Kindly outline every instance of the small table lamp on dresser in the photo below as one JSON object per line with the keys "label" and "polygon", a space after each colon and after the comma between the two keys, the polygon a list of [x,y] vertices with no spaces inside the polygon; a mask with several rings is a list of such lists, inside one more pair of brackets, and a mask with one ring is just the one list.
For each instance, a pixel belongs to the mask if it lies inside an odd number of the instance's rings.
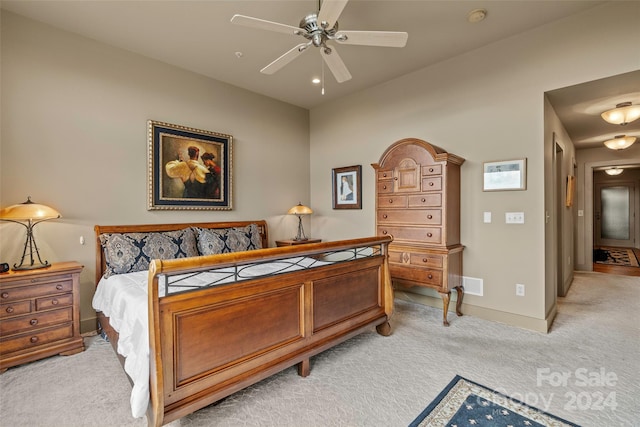
{"label": "small table lamp on dresser", "polygon": [[[0,220],[17,223],[25,227],[27,232],[22,257],[19,264],[14,264],[13,270],[28,270],[49,267],[48,261],[42,261],[33,235],[33,228],[39,223],[44,221],[61,217],[60,213],[54,209],[45,205],[35,203],[28,197],[27,201],[23,203],[10,206],[0,210]],[[25,259],[29,253],[29,264],[25,264]],[[34,254],[39,262],[35,263]]]}
{"label": "small table lamp on dresser", "polygon": [[292,239],[295,241],[305,241],[309,239],[305,235],[302,224],[302,215],[309,215],[313,213],[313,212],[310,208],[299,203],[299,204],[291,208],[288,212],[288,214],[292,214],[297,216],[298,220],[298,228],[297,235]]}

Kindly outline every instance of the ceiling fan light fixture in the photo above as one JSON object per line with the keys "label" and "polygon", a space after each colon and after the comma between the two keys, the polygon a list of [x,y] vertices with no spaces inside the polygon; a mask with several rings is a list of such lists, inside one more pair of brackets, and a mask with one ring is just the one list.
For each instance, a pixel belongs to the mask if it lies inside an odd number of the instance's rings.
{"label": "ceiling fan light fixture", "polygon": [[604,142],[604,144],[607,148],[615,150],[620,150],[625,149],[633,145],[636,140],[636,137],[630,136],[621,135],[617,135],[614,139],[611,139]]}
{"label": "ceiling fan light fixture", "polygon": [[321,79],[319,77],[315,77],[313,78],[312,79],[312,84],[317,85],[321,83]]}
{"label": "ceiling fan light fixture", "polygon": [[614,176],[620,175],[624,170],[624,169],[618,167],[615,167],[611,168],[605,169],[605,172],[607,175]]}
{"label": "ceiling fan light fixture", "polygon": [[625,125],[636,120],[640,118],[640,105],[634,105],[630,102],[624,102],[616,105],[616,108],[603,112],[601,115],[602,118],[609,123],[614,124],[621,125]]}

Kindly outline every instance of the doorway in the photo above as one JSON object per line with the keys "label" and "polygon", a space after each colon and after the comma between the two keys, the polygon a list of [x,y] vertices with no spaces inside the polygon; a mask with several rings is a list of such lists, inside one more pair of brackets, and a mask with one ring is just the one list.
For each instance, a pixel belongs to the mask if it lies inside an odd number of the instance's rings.
{"label": "doorway", "polygon": [[594,228],[595,246],[607,246],[633,248],[635,232],[634,228],[635,208],[634,196],[635,192],[635,187],[632,182],[621,182],[619,183],[600,183],[595,185],[594,204]]}

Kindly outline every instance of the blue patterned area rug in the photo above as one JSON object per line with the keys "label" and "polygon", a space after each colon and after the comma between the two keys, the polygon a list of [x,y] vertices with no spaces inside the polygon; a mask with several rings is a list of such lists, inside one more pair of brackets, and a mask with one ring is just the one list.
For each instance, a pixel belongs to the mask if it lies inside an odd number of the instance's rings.
{"label": "blue patterned area rug", "polygon": [[579,426],[513,399],[507,396],[461,377],[457,375],[426,409],[411,423],[409,427],[505,427],[509,426],[516,427],[521,426],[532,427],[568,426],[579,427]]}

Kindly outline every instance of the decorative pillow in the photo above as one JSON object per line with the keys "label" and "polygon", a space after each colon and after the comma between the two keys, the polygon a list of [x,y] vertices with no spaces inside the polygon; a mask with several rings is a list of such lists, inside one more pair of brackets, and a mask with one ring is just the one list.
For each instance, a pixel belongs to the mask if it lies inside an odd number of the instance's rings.
{"label": "decorative pillow", "polygon": [[133,233],[116,233],[100,235],[100,239],[105,255],[106,262],[105,279],[113,274],[121,274],[149,269],[150,259],[171,259],[198,256],[196,237],[193,228],[187,228],[182,230],[165,232]]}
{"label": "decorative pillow", "polygon": [[251,224],[245,227],[241,227],[221,229],[214,229],[198,228],[197,246],[200,254],[205,255],[244,251],[258,249],[262,249],[262,239],[256,224]]}

